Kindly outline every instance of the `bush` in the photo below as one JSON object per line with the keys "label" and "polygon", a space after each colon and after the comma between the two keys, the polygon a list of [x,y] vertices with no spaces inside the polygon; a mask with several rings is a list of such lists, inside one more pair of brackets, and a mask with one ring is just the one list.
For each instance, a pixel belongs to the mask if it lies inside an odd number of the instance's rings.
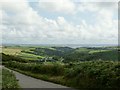
{"label": "bush", "polygon": [[73,86],[74,84],[74,87],[83,88],[120,88],[120,73],[117,72],[120,72],[120,63],[107,61],[93,61],[91,62],[83,62],[78,65],[75,66],[69,70],[68,71],[66,74],[65,78],[69,81],[66,82],[72,83]]}
{"label": "bush", "polygon": [[34,73],[47,74],[56,76],[57,75],[63,75],[64,73],[64,66],[59,64],[50,64],[46,65],[42,64],[30,63],[23,63],[11,61],[5,64],[7,65],[5,66],[14,68],[19,69],[25,71],[29,71]]}

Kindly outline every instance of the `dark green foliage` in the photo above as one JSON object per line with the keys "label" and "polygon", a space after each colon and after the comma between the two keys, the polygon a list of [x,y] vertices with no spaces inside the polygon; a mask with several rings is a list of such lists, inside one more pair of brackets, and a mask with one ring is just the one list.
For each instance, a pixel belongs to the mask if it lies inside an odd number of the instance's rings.
{"label": "dark green foliage", "polygon": [[46,48],[36,48],[33,53],[37,55],[43,55],[47,56],[45,55],[50,56],[56,56],[60,57],[65,55],[65,54],[70,52],[74,50],[74,49],[67,47],[51,47],[54,49]]}
{"label": "dark green foliage", "polygon": [[3,62],[12,61],[25,62],[26,63],[30,61],[22,59],[19,57],[14,56],[10,55],[7,55],[3,53],[1,54],[0,55],[2,56],[2,60]]}
{"label": "dark green foliage", "polygon": [[45,55],[52,56],[56,55],[61,56],[62,54],[62,52],[60,51],[53,50],[46,48],[36,48],[34,52],[34,54],[39,55]]}
{"label": "dark green foliage", "polygon": [[116,62],[104,61],[91,61],[89,62],[83,62],[78,65],[74,66],[73,68],[69,69],[65,75],[65,76],[68,80],[68,82],[72,84],[74,87],[81,88],[120,88],[120,73],[117,72],[120,72],[120,63]]}
{"label": "dark green foliage", "polygon": [[118,59],[120,55],[120,51],[119,53],[118,50],[110,50],[103,52],[89,53],[89,51],[83,52],[75,52],[69,53],[64,56],[64,58],[66,62],[75,61],[87,61],[98,60],[102,60],[107,61],[105,60],[115,61],[119,61],[119,59]]}
{"label": "dark green foliage", "polygon": [[86,61],[86,59],[89,55],[89,53],[87,52],[71,52],[73,53],[69,53],[65,55],[64,56],[65,61],[69,62],[70,61]]}
{"label": "dark green foliage", "polygon": [[48,65],[32,63],[27,63],[13,62],[14,61],[6,63],[6,66],[9,67],[16,69],[18,69],[24,71],[28,71],[32,73],[54,76],[63,76],[66,85],[78,88],[120,88],[120,64],[119,62],[109,61],[92,61],[80,62],[80,63],[76,65],[70,64],[66,66],[65,64],[65,66],[57,64],[48,64]]}
{"label": "dark green foliage", "polygon": [[46,74],[51,75],[55,75],[53,76],[60,75],[64,74],[64,66],[59,64],[50,64],[46,65],[42,64],[30,63],[24,63],[14,62],[12,61],[4,64],[8,67],[16,68],[24,71],[30,71],[34,73]]}
{"label": "dark green foliage", "polygon": [[97,59],[105,60],[109,60],[118,61],[119,59],[118,58],[120,54],[118,51],[119,50],[109,50],[111,51],[101,52],[95,53],[90,55],[87,59],[88,60],[99,60]]}
{"label": "dark green foliage", "polygon": [[60,59],[58,56],[53,56],[53,58],[51,58],[57,61]]}

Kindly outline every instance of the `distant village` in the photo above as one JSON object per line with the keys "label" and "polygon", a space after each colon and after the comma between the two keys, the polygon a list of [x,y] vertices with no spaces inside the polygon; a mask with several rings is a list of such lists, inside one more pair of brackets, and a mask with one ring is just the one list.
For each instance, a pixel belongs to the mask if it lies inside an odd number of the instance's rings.
{"label": "distant village", "polygon": [[[56,60],[52,57],[47,57],[37,60],[39,62],[55,62],[59,60]],[[65,60],[62,58],[60,58],[59,61],[63,62]]]}

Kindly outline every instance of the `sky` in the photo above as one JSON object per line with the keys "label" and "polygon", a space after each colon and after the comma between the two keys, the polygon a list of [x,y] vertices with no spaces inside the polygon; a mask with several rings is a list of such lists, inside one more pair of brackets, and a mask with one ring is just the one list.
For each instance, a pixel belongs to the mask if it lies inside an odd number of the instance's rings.
{"label": "sky", "polygon": [[112,0],[108,0],[104,1],[98,0],[98,2],[95,2],[95,0],[84,0],[84,3],[83,0],[28,0],[1,0],[0,5],[0,30],[1,40],[3,44],[117,44],[118,42],[118,2],[114,0],[114,3]]}

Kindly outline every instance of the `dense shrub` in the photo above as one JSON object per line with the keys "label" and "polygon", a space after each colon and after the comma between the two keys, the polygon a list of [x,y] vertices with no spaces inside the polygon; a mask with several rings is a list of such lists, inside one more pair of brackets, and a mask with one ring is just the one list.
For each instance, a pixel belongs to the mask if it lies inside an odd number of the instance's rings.
{"label": "dense shrub", "polygon": [[120,63],[116,62],[104,61],[93,61],[95,62],[91,61],[93,62],[83,62],[78,65],[77,65],[70,69],[68,71],[65,75],[65,77],[66,77],[68,81],[66,82],[68,82],[75,86],[75,87],[82,88],[120,88]]}
{"label": "dense shrub", "polygon": [[4,62],[13,61],[22,62],[26,63],[30,61],[26,60],[25,60],[19,57],[14,56],[10,55],[7,55],[3,53],[1,54],[0,52],[0,54],[2,57],[2,61]]}
{"label": "dense shrub", "polygon": [[64,67],[63,65],[57,64],[51,64],[43,65],[45,64],[28,63],[11,62],[10,62],[6,64],[8,67],[16,68],[25,71],[29,71],[33,73],[38,73],[43,74],[56,76],[63,75],[65,80],[66,80],[66,84],[67,84],[74,87],[81,88],[120,88],[120,64],[119,62],[105,61],[85,61],[87,62],[82,62],[77,65],[73,65],[72,67],[68,68]]}
{"label": "dense shrub", "polygon": [[63,65],[57,64],[50,64],[46,65],[42,64],[30,63],[26,63],[14,62],[12,61],[5,64],[7,65],[5,66],[15,68],[26,71],[30,71],[34,73],[46,74],[53,75],[63,75],[64,73],[64,69]]}

